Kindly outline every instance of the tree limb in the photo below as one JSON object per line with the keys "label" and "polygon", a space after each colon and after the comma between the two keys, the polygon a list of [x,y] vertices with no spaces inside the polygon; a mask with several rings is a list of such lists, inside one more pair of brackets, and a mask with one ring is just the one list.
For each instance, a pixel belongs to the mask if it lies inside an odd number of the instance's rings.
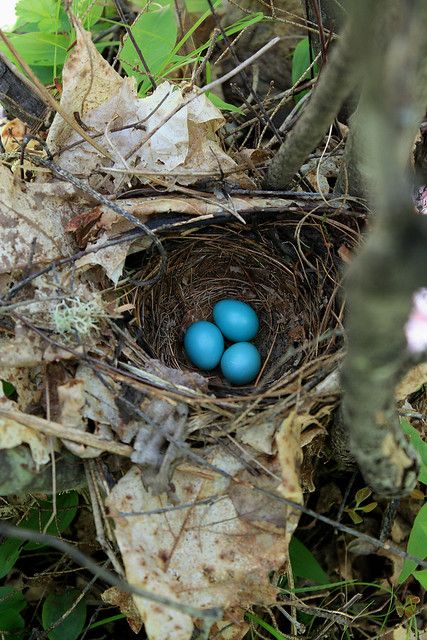
{"label": "tree limb", "polygon": [[405,15],[405,20],[396,20],[381,44],[377,42],[367,47],[364,65],[369,71],[359,107],[365,130],[360,142],[359,157],[364,158],[363,172],[369,177],[370,200],[377,217],[374,227],[363,249],[353,264],[347,281],[348,301],[348,352],[343,371],[343,417],[349,431],[351,449],[366,480],[377,493],[395,498],[411,491],[417,481],[417,455],[403,435],[394,401],[394,388],[401,372],[405,350],[404,327],[410,312],[412,296],[416,288],[427,285],[427,218],[415,214],[412,199],[412,186],[408,169],[414,137],[426,110],[427,41],[424,31],[427,20],[427,3],[423,0],[399,0],[399,16]]}

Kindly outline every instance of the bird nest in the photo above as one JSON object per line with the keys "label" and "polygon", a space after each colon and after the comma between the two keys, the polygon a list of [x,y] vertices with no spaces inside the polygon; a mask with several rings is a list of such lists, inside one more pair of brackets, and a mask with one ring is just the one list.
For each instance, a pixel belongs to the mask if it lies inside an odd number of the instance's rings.
{"label": "bird nest", "polygon": [[[341,327],[340,301],[337,295],[343,263],[339,255],[339,248],[353,243],[353,233],[350,228],[333,220],[327,221],[316,216],[283,218],[260,223],[255,220],[246,225],[234,223],[178,233],[168,233],[162,240],[169,256],[166,274],[154,286],[137,288],[135,297],[137,334],[141,345],[169,368],[196,371],[187,358],[183,346],[183,338],[188,325],[197,320],[211,320],[214,303],[224,298],[238,298],[252,305],[260,319],[260,329],[254,341],[262,356],[262,370],[252,385],[240,388],[229,385],[218,370],[203,373],[208,379],[210,389],[218,397],[262,394],[271,387],[280,388],[290,375],[314,361],[325,364],[322,357],[335,353],[340,343]],[[142,268],[136,272],[137,279],[146,280],[152,278],[159,266],[154,254],[144,253]]]}

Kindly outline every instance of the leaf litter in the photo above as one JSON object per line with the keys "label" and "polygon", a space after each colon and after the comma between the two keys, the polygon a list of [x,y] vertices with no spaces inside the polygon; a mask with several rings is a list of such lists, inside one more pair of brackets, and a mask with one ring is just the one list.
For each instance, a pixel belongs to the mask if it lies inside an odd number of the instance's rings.
{"label": "leaf litter", "polygon": [[[113,348],[108,343],[107,319],[117,311],[114,304],[94,319],[96,332],[89,330],[86,344],[73,343],[73,335],[85,333],[71,326],[68,341],[48,344],[20,320],[0,345],[0,361],[9,380],[32,380],[26,403],[20,390],[18,404],[1,395],[0,408],[26,410],[37,394],[33,373],[43,367],[74,364],[57,380],[55,417],[64,427],[91,432],[107,441],[117,437],[124,443],[133,443],[132,462],[105,500],[129,583],[179,603],[201,608],[222,607],[223,617],[212,630],[226,629],[223,637],[238,640],[249,630],[243,614],[254,604],[269,606],[276,601],[278,590],[270,574],[287,569],[289,543],[300,515],[274,500],[273,493],[302,504],[302,476],[306,488],[315,489],[310,474],[302,470],[302,448],[325,434],[324,422],[333,405],[318,406],[319,396],[281,419],[247,426],[228,450],[219,439],[210,438],[197,464],[186,456],[186,437],[204,427],[202,414],[198,426],[188,410],[193,400],[210,409],[209,389],[205,376],[177,371],[147,357],[138,365],[154,391],[157,379],[167,386],[159,396],[147,391],[147,386],[129,383],[136,412],[128,414],[120,379],[111,371],[97,376],[91,366],[76,363],[85,349],[93,347],[101,359],[112,358]],[[224,152],[217,134],[225,119],[204,94],[165,81],[147,98],[138,98],[133,78],[122,79],[97,51],[88,32],[76,21],[77,42],[64,66],[61,105],[68,113],[78,113],[88,132],[106,152],[102,154],[80,138],[57,113],[46,140],[55,162],[64,170],[86,180],[94,188],[110,196],[131,183],[135,176],[144,184],[152,184],[165,190],[161,195],[120,201],[121,206],[144,223],[157,214],[181,213],[191,223],[197,217],[210,217],[224,210],[224,203],[183,195],[169,195],[166,190],[195,185],[200,181],[225,176],[238,187],[251,184],[238,162]],[[0,211],[1,221],[0,275],[8,277],[50,264],[60,256],[72,256],[79,248],[97,249],[134,226],[104,205],[94,207],[91,197],[70,184],[54,179],[31,164],[32,180],[21,181],[19,164],[12,169],[0,166]],[[80,256],[72,268],[60,267],[28,287],[36,303],[29,317],[57,338],[67,334],[58,323],[58,300],[52,300],[52,293],[88,303],[102,286],[104,273],[115,286],[119,283],[127,256],[149,246],[150,239],[142,237]],[[192,616],[136,596],[131,603],[127,595],[110,589],[102,597],[121,606],[136,633],[143,621],[149,640],[190,640],[199,623]],[[47,438],[15,420],[0,416],[0,449],[13,448],[26,442],[37,465],[45,465],[50,458]],[[79,458],[97,457],[102,450],[65,440],[61,443]],[[261,199],[233,198],[234,211],[245,211],[267,204]],[[425,371],[419,371],[401,390],[401,399],[424,383]],[[231,409],[225,401],[217,406],[214,420]],[[325,170],[323,177],[326,192],[329,173]],[[241,456],[242,445],[250,456]],[[293,202],[285,201],[291,211]]]}

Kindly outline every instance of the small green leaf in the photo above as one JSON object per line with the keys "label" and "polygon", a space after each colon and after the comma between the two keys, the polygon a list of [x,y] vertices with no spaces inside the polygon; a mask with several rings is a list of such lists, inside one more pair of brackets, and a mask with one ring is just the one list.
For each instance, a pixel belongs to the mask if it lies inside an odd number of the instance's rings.
{"label": "small green leaf", "polygon": [[95,23],[101,18],[104,8],[103,4],[104,4],[103,0],[98,0],[95,2],[92,0],[72,0],[72,11],[83,23],[84,27],[89,31]]}
{"label": "small green leaf", "polygon": [[[69,492],[58,494],[56,497],[57,514],[45,532],[58,537],[71,523],[76,515],[79,497],[77,491],[69,491]],[[26,517],[20,522],[19,526],[21,527],[43,532],[47,524],[51,517],[53,508],[52,499],[38,501],[36,506],[31,509]],[[39,543],[29,542],[24,545],[25,550],[41,548]]]}
{"label": "small green leaf", "polygon": [[[306,37],[299,42],[295,48],[292,61],[292,68],[291,72],[292,82],[294,86],[297,82],[310,79],[310,73],[306,71],[310,66],[311,62],[310,57],[309,39]],[[295,96],[296,103],[304,96],[307,91],[302,91]],[[318,66],[317,64],[313,66],[312,73],[314,78],[318,72]]]}
{"label": "small green leaf", "polygon": [[207,92],[206,95],[213,105],[217,107],[218,109],[235,113],[242,113],[242,110],[238,107],[230,103],[226,102],[216,95],[211,92]]}
{"label": "small green leaf", "polygon": [[[140,14],[131,27],[133,35],[140,48],[151,74],[155,77],[159,74],[174,48],[177,36],[177,27],[174,7],[170,6],[163,7],[153,9]],[[126,36],[119,58],[127,74],[136,78],[138,82],[143,81],[143,86],[146,90],[150,85],[138,54],[130,39]]]}
{"label": "small green leaf", "polygon": [[2,385],[2,389],[5,396],[9,398],[15,394],[16,390],[13,384],[9,382],[4,380],[0,380],[0,381]]}
{"label": "small green leaf", "polygon": [[413,575],[416,579],[421,585],[424,589],[427,589],[427,569],[422,569],[424,570],[415,571],[414,570]]}
{"label": "small green leaf", "polygon": [[284,635],[274,627],[265,621],[257,615],[249,612],[246,612],[245,618],[257,624],[267,631],[277,640],[290,640],[290,636]]}
{"label": "small green leaf", "polygon": [[0,632],[7,632],[12,633],[23,629],[25,625],[24,620],[20,614],[20,611],[26,607],[27,603],[22,593],[13,589],[12,587],[4,586],[0,588]]}
{"label": "small green leaf", "polygon": [[[420,509],[414,521],[409,537],[407,548],[407,552],[422,559],[424,559],[427,555],[427,502]],[[401,573],[398,580],[399,584],[405,581],[409,576],[417,567],[417,562],[410,560],[405,560]]]}
{"label": "small green leaf", "polygon": [[32,23],[37,24],[39,30],[52,33],[52,34],[69,30],[69,22],[66,14],[62,6],[61,0],[37,0],[37,3],[32,0],[19,0],[16,6],[15,11],[18,19],[18,23],[21,28],[24,24]]}
{"label": "small green leaf", "polygon": [[329,578],[309,549],[293,535],[289,545],[289,556],[293,573],[297,577],[307,579],[316,584],[322,584],[329,583]]}
{"label": "small green leaf", "polygon": [[[86,604],[83,598],[77,605],[58,626],[48,633],[49,640],[76,640],[80,634],[84,626],[86,618]],[[62,594],[49,594],[44,602],[42,612],[42,620],[43,628],[47,630],[65,613],[70,609],[79,595],[79,591],[75,589]]]}
{"label": "small green leaf", "polygon": [[376,502],[372,502],[362,506],[360,508],[364,513],[368,513],[372,511],[377,507],[378,503]]}
{"label": "small green leaf", "polygon": [[[0,545],[0,579],[6,576],[14,566],[20,555],[23,541],[18,539],[8,538]],[[0,605],[1,608],[1,602]]]}
{"label": "small green leaf", "polygon": [[354,524],[359,524],[363,522],[363,518],[353,509],[349,508],[345,508],[345,510],[344,510],[349,516]]}
{"label": "small green leaf", "polygon": [[418,453],[420,457],[421,461],[420,471],[419,473],[418,480],[424,484],[427,484],[427,442],[423,441],[417,429],[412,426],[408,420],[402,418],[400,422],[403,430],[409,437],[411,443]]}
{"label": "small green leaf", "polygon": [[372,490],[368,487],[363,487],[362,489],[358,490],[355,497],[356,503],[358,506],[372,494]]}
{"label": "small green leaf", "polygon": [[[18,52],[30,66],[51,66],[56,54],[56,63],[61,66],[65,61],[69,44],[69,40],[66,36],[47,33],[33,32],[34,33],[16,34],[9,34],[10,40]],[[0,50],[10,59],[15,63],[16,62],[4,43],[0,43]]]}

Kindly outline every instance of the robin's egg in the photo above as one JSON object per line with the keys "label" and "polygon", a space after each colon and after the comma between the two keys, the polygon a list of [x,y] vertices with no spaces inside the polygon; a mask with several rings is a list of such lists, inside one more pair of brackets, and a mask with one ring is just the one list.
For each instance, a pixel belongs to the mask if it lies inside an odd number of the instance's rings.
{"label": "robin's egg", "polygon": [[259,322],[257,314],[252,307],[248,304],[236,299],[225,299],[218,302],[214,305],[213,313],[214,321],[226,338],[234,342],[243,342],[248,341],[254,338],[259,328]]}
{"label": "robin's egg", "polygon": [[230,383],[241,385],[247,384],[253,381],[259,372],[261,367],[261,357],[257,348],[252,344],[248,342],[238,342],[226,349],[221,360],[221,369],[224,376]]}
{"label": "robin's egg", "polygon": [[190,325],[186,332],[184,339],[184,346],[187,356],[194,365],[203,370],[213,370],[219,363],[224,351],[224,340],[219,328],[212,323],[207,321],[199,321]]}

